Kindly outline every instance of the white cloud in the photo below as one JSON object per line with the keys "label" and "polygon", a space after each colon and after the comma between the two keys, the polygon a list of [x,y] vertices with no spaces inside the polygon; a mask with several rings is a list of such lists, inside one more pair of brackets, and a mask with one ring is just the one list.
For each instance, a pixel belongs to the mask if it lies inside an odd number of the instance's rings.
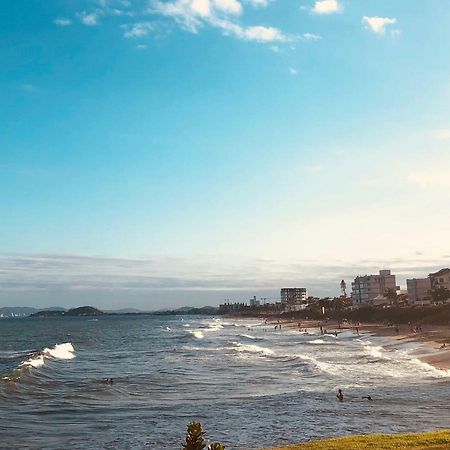
{"label": "white cloud", "polygon": [[241,40],[252,41],[263,43],[284,42],[288,42],[293,39],[277,28],[269,26],[258,25],[254,26],[246,26],[235,23],[231,18],[242,13],[242,3],[237,0],[172,0],[168,2],[163,2],[159,0],[153,0],[151,4],[151,12],[164,15],[173,19],[189,32],[197,33],[200,27],[207,25],[220,29],[224,34],[233,36]]}
{"label": "white cloud", "polygon": [[[359,274],[374,273],[381,267],[389,267],[401,278],[426,274],[448,264],[448,258],[434,258],[432,254],[425,259],[422,255],[411,255],[410,250],[407,258],[392,258],[384,256],[368,260],[354,259],[348,262],[328,257],[323,265],[323,260],[273,259],[251,259],[241,260],[222,258],[156,258],[142,259],[120,258],[98,258],[83,256],[59,255],[0,255],[0,294],[18,303],[26,302],[31,306],[51,305],[62,300],[62,306],[74,307],[83,304],[91,304],[103,308],[130,306],[130,301],[136,306],[146,309],[167,308],[170,304],[179,306],[187,304],[217,304],[225,298],[247,299],[250,294],[259,293],[275,301],[279,300],[279,286],[290,284],[300,276],[313,294],[332,295],[339,290],[339,282],[342,278],[349,280]],[[333,244],[336,239],[334,233],[328,233],[330,221],[319,225],[325,229],[324,235]]]}
{"label": "white cloud", "polygon": [[211,15],[210,0],[175,0],[167,2],[163,2],[158,0],[154,0],[151,4],[152,6],[150,12],[161,14],[172,18],[190,32],[196,33],[198,28],[202,25],[202,18],[207,20]]}
{"label": "white cloud", "polygon": [[444,129],[439,129],[433,130],[431,134],[434,139],[442,141],[443,140],[450,140],[450,128],[442,128]]}
{"label": "white cloud", "polygon": [[124,25],[123,28],[127,29],[124,33],[124,37],[129,39],[132,38],[138,38],[147,36],[150,32],[154,31],[154,25],[150,22],[138,22],[131,25]]}
{"label": "white cloud", "polygon": [[304,33],[301,35],[301,39],[305,41],[316,41],[322,39],[322,37],[318,35],[312,33],[306,32],[308,33]]}
{"label": "white cloud", "polygon": [[69,26],[73,23],[72,22],[70,19],[64,18],[57,18],[54,20],[54,24],[64,27]]}
{"label": "white cloud", "polygon": [[235,14],[237,15],[242,13],[242,7],[241,3],[237,0],[212,0],[214,5],[217,10],[228,14]]}
{"label": "white cloud", "polygon": [[366,25],[366,27],[375,33],[380,34],[384,34],[387,26],[392,25],[397,23],[397,19],[393,18],[373,17],[363,16],[362,23]]}
{"label": "white cloud", "polygon": [[312,7],[312,12],[316,14],[330,14],[335,13],[340,11],[341,7],[341,6],[338,1],[339,0],[319,0],[317,1],[316,1],[313,8]]}
{"label": "white cloud", "polygon": [[98,24],[98,17],[99,17],[98,13],[94,13],[83,13],[79,14],[80,19],[83,24],[89,26],[94,26]]}
{"label": "white cloud", "polygon": [[276,28],[263,26],[253,26],[243,27],[227,20],[215,18],[211,20],[211,24],[216,27],[221,29],[225,34],[234,36],[242,40],[253,41],[262,43],[283,42],[288,42],[293,39]]}
{"label": "white cloud", "polygon": [[247,3],[254,7],[267,7],[271,0],[243,0]]}

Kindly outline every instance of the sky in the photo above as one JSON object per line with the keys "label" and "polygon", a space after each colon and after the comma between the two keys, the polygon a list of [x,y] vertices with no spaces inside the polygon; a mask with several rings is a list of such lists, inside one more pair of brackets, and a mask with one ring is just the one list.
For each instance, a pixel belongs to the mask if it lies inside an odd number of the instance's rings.
{"label": "sky", "polygon": [[188,305],[215,305],[225,299],[246,300],[254,295],[276,299],[282,286],[307,287],[310,295],[339,295],[339,281],[390,267],[404,286],[406,278],[422,277],[450,263],[450,5],[443,0],[66,0],[18,0],[2,3],[0,18],[0,305],[130,307],[150,310]]}

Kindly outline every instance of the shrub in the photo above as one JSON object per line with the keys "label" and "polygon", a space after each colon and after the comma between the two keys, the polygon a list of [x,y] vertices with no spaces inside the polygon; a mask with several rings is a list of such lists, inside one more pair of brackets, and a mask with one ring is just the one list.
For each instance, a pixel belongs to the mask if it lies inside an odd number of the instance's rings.
{"label": "shrub", "polygon": [[[184,450],[203,450],[206,446],[206,442],[203,436],[207,433],[203,431],[201,423],[194,421],[187,426],[187,432],[186,436],[185,441],[182,445]],[[225,448],[222,444],[218,443],[214,443],[209,445],[207,450],[225,450]]]}

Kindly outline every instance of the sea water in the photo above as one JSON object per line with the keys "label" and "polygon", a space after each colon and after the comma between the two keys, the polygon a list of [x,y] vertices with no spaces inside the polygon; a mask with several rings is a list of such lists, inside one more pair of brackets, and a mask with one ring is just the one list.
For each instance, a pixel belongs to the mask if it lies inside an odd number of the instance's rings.
{"label": "sea water", "polygon": [[[324,437],[357,433],[394,432],[411,432],[450,427],[450,372],[437,369],[416,359],[413,347],[391,346],[387,340],[368,335],[358,336],[349,331],[334,335],[320,335],[316,328],[304,334],[285,328],[277,330],[261,321],[192,316],[140,316],[125,316],[4,319],[0,321],[0,448],[11,449],[181,449],[187,423],[193,420],[201,421],[211,440],[224,442],[227,449],[254,449]],[[344,389],[345,403],[338,402],[335,395],[338,388]],[[105,378],[113,378],[113,384],[104,383]],[[361,397],[372,395],[372,403]]]}

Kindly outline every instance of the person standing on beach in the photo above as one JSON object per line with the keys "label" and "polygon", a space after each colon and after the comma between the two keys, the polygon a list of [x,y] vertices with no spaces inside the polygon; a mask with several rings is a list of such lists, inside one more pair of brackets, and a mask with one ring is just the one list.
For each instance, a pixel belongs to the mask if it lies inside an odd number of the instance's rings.
{"label": "person standing on beach", "polygon": [[336,396],[340,402],[343,402],[344,401],[344,397],[343,393],[341,389],[338,389],[338,394]]}

